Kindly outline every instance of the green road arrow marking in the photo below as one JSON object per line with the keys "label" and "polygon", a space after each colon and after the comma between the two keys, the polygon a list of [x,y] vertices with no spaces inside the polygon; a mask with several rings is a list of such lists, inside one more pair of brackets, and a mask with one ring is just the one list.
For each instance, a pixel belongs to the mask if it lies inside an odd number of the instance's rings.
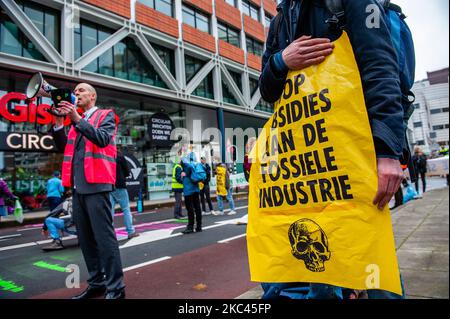
{"label": "green road arrow marking", "polygon": [[71,272],[69,268],[68,270],[66,267],[63,267],[58,264],[50,264],[46,262],[42,261],[38,261],[33,264],[35,266],[46,269],[53,270],[60,272]]}
{"label": "green road arrow marking", "polygon": [[12,281],[6,281],[1,278],[0,279],[0,289],[4,291],[10,291],[16,293],[22,292],[24,289],[24,287],[22,286],[18,286]]}

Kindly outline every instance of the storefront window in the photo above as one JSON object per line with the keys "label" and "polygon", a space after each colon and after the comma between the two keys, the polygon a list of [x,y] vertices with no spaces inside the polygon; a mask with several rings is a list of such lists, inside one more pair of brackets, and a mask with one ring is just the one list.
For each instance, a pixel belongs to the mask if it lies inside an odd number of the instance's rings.
{"label": "storefront window", "polygon": [[[202,81],[196,89],[191,93],[194,95],[211,99],[214,99],[212,73],[209,73]],[[186,81],[189,82],[195,75],[206,63],[198,59],[185,55],[185,59]]]}
{"label": "storefront window", "polygon": [[[115,45],[88,65],[85,70],[132,81],[165,88],[168,87],[138,47],[133,39],[126,38]],[[75,30],[75,47],[76,59],[96,46],[112,34],[115,31],[92,23],[88,21],[82,20],[81,27]],[[154,49],[173,75],[175,74],[174,59],[174,54],[172,50],[152,43]]]}

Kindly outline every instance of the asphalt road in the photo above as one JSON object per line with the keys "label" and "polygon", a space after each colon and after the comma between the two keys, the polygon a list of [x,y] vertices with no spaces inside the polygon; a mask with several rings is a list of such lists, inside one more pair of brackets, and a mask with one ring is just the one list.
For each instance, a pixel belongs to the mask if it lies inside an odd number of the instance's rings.
{"label": "asphalt road", "polygon": [[[188,222],[173,219],[172,208],[166,208],[133,215],[135,227],[142,235],[128,241],[123,226],[123,216],[116,216],[114,223],[119,242],[128,298],[227,298],[235,298],[258,284],[250,282],[245,237],[246,225],[236,225],[237,220],[247,213],[247,200],[236,201],[237,214],[233,216],[203,216],[203,232],[186,235],[180,234]],[[28,225],[0,230],[0,298],[69,298],[83,289],[87,278],[87,271],[76,238],[64,238],[66,249],[52,252],[42,252],[41,247],[51,241],[41,236],[41,225]],[[65,282],[72,273],[67,272],[67,265],[76,265],[80,270],[81,287],[68,289]]]}

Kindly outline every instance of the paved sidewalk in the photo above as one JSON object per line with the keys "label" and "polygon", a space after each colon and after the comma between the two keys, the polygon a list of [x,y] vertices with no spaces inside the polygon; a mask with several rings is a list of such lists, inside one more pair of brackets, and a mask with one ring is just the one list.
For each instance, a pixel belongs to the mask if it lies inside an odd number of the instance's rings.
{"label": "paved sidewalk", "polygon": [[[449,187],[426,192],[422,199],[412,201],[392,211],[392,217],[398,260],[404,282],[407,298],[414,299],[449,298]],[[236,299],[260,299],[262,295],[262,290],[260,285],[238,297]]]}

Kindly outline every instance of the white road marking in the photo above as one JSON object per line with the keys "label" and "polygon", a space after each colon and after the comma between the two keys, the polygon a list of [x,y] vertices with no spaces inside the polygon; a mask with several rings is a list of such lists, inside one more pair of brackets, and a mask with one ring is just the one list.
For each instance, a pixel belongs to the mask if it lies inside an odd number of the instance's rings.
{"label": "white road marking", "polygon": [[13,238],[23,236],[20,234],[14,234],[10,235],[0,236],[0,240],[11,239]]}
{"label": "white road marking", "polygon": [[166,256],[164,257],[163,257],[146,262],[131,266],[123,269],[123,272],[129,271],[134,269],[138,268],[152,264],[162,261],[167,260],[172,258],[170,256]]}
{"label": "white road marking", "polygon": [[233,240],[243,237],[247,236],[246,235],[245,233],[240,235],[239,235],[226,239],[218,241],[218,243],[226,243]]}

